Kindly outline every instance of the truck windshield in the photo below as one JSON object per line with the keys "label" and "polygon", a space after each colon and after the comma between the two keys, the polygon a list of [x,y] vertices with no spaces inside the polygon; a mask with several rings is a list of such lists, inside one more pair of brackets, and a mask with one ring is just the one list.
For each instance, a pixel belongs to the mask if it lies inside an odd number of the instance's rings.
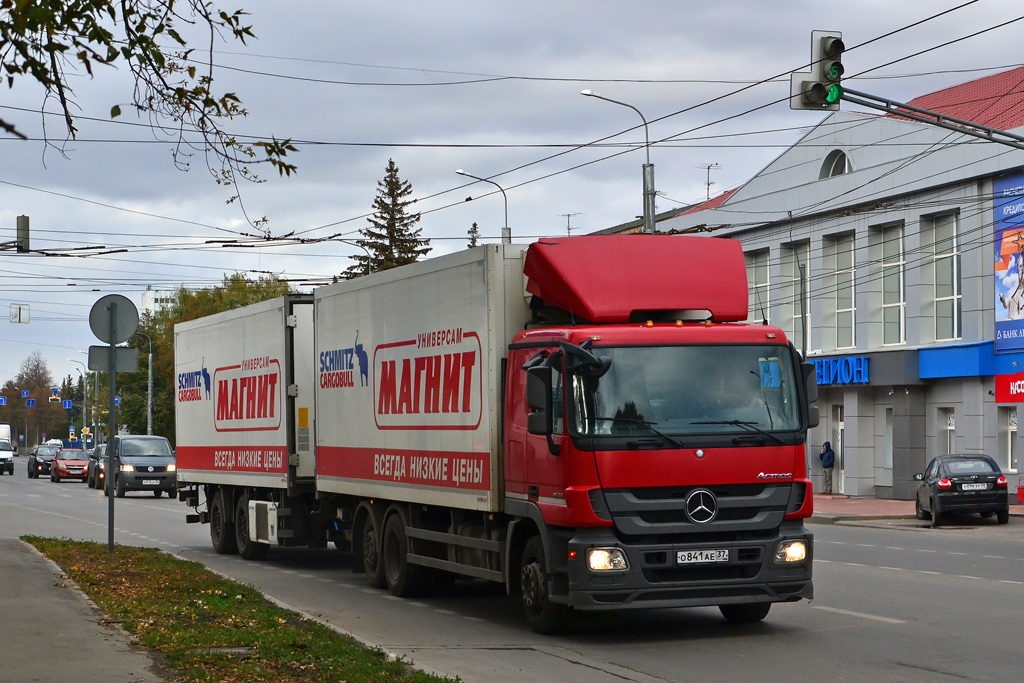
{"label": "truck windshield", "polygon": [[593,354],[612,358],[609,371],[598,379],[584,368],[572,376],[573,427],[579,436],[678,435],[781,432],[800,429],[800,412],[797,401],[796,380],[788,346],[779,345],[687,345],[655,347],[594,347]]}

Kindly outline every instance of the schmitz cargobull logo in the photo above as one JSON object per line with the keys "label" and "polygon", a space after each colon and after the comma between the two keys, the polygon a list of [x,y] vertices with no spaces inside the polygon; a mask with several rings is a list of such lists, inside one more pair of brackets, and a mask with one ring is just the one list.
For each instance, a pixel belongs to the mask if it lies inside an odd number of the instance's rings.
{"label": "schmitz cargobull logo", "polygon": [[215,369],[213,377],[215,417],[214,425],[217,431],[260,431],[275,430],[280,427],[282,418],[282,394],[284,390],[280,362],[267,356],[245,359],[240,364]]}
{"label": "schmitz cargobull logo", "polygon": [[374,413],[378,429],[474,430],[480,425],[482,410],[482,350],[478,334],[455,328],[420,333],[414,339],[380,345],[375,348],[373,364]]}
{"label": "schmitz cargobull logo", "polygon": [[201,370],[177,373],[177,401],[181,403],[207,400],[211,399],[211,377],[205,365],[205,358],[200,365]]}

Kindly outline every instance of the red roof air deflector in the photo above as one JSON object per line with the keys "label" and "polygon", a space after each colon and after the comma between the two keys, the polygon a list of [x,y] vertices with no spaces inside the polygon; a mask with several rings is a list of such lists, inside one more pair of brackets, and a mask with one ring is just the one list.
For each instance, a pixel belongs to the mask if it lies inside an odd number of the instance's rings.
{"label": "red roof air deflector", "polygon": [[714,320],[724,322],[746,320],[748,304],[746,266],[740,243],[734,240],[694,236],[642,235],[599,235],[540,240],[529,247],[524,268],[528,280],[527,291],[583,320],[598,323],[627,323],[633,311],[709,310]]}

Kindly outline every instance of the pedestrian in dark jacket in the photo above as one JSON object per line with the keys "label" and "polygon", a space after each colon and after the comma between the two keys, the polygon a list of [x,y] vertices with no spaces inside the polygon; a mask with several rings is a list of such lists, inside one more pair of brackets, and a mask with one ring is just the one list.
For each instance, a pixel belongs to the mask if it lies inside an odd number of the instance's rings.
{"label": "pedestrian in dark jacket", "polygon": [[833,470],[835,462],[835,454],[831,447],[830,442],[826,441],[823,445],[819,457],[822,463],[824,478],[823,487],[821,493],[828,494],[832,494],[832,482]]}

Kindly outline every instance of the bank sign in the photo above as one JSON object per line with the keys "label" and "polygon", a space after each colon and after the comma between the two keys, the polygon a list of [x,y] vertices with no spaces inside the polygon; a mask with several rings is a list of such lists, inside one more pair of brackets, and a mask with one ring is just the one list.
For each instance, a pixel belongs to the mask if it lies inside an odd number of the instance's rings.
{"label": "bank sign", "polygon": [[869,383],[869,357],[864,355],[859,357],[845,357],[814,360],[816,378],[818,386],[831,385],[864,384]]}
{"label": "bank sign", "polygon": [[996,352],[1024,349],[1024,173],[994,179],[994,237],[995,301],[996,323],[994,346]]}
{"label": "bank sign", "polygon": [[1017,403],[1024,402],[1024,373],[1015,373],[1017,374],[999,375],[995,375],[995,399],[997,403]]}

